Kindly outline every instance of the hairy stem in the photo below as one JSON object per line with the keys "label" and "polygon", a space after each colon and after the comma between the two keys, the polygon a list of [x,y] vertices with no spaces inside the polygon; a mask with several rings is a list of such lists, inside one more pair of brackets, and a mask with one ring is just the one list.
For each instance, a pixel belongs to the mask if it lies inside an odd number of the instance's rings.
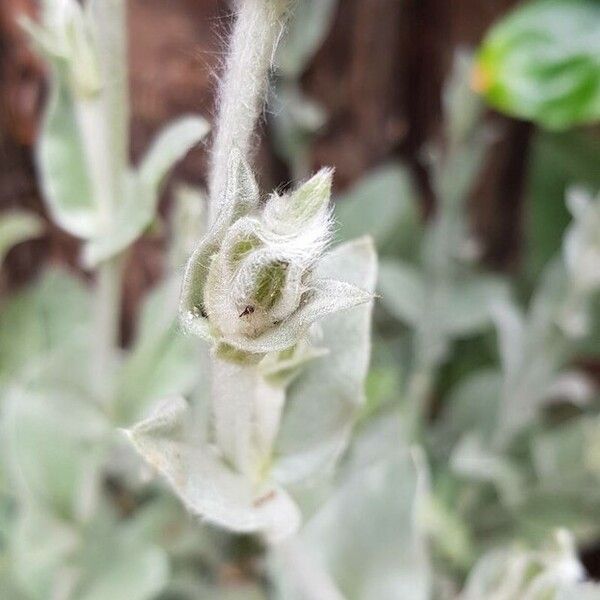
{"label": "hairy stem", "polygon": [[122,278],[124,255],[112,259],[100,264],[97,275],[95,299],[95,315],[96,319],[95,342],[96,353],[95,360],[95,376],[98,391],[102,400],[108,402],[111,391],[111,378],[115,351],[119,344],[120,315]]}
{"label": "hairy stem", "polygon": [[238,471],[257,483],[260,481],[265,464],[269,461],[274,440],[278,429],[285,396],[283,387],[270,384],[255,366],[241,365],[215,358],[213,362],[211,392],[212,401],[213,429],[216,443],[226,460]]}
{"label": "hairy stem", "polygon": [[218,210],[218,203],[225,184],[228,159],[232,149],[236,147],[245,158],[251,150],[254,129],[263,107],[268,84],[268,78],[276,46],[284,25],[284,17],[288,3],[286,0],[238,0],[238,6],[236,20],[230,43],[229,53],[219,94],[219,107],[212,156],[210,179],[210,220],[213,221]]}

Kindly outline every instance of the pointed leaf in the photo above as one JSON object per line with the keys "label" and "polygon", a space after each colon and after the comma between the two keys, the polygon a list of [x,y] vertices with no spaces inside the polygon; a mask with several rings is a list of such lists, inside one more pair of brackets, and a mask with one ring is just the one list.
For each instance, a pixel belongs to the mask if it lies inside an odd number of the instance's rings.
{"label": "pointed leaf", "polygon": [[270,539],[277,539],[291,534],[298,528],[300,516],[297,507],[284,490],[268,482],[256,487],[225,464],[206,443],[202,441],[194,430],[190,412],[184,400],[180,398],[168,401],[157,409],[153,415],[126,433],[140,454],[165,477],[189,510],[210,522],[240,533],[261,532]]}
{"label": "pointed leaf", "polygon": [[38,237],[41,233],[43,229],[43,224],[41,219],[32,213],[15,210],[13,211],[6,211],[0,214],[0,265],[8,251],[15,245],[32,238]]}
{"label": "pointed leaf", "polygon": [[190,115],[181,117],[166,126],[157,136],[139,166],[139,177],[144,187],[148,189],[157,191],[170,169],[207,135],[210,129],[208,122],[200,117]]}
{"label": "pointed leaf", "polygon": [[43,196],[47,203],[54,221],[61,227],[75,236],[86,239],[96,235],[99,230],[99,215],[88,176],[85,154],[78,129],[76,115],[71,96],[68,90],[64,75],[57,71],[52,79],[50,95],[46,108],[36,154]]}
{"label": "pointed leaf", "polygon": [[[364,402],[364,387],[369,361],[372,300],[349,310],[332,314],[320,324],[323,334],[319,345],[328,351],[327,355],[312,361],[290,387],[279,436],[276,447],[277,462],[273,468],[281,481],[301,479],[318,470],[331,465],[341,453],[347,443],[349,434],[358,412]],[[318,269],[318,275],[326,277],[332,276],[344,279],[350,285],[361,285],[368,294],[374,289],[376,274],[376,256],[371,239],[363,238],[352,242],[341,245],[325,256]]]}
{"label": "pointed leaf", "polygon": [[367,460],[361,459],[356,467],[349,470],[341,484],[327,502],[306,524],[298,536],[303,550],[301,555],[278,558],[279,548],[272,553],[278,571],[279,597],[286,600],[301,600],[323,598],[355,600],[427,600],[430,596],[430,577],[425,545],[425,538],[419,512],[427,500],[427,475],[422,464],[402,446],[399,428],[396,426],[392,445],[387,447],[383,455],[375,453]]}
{"label": "pointed leaf", "polygon": [[382,262],[379,268],[378,289],[381,295],[381,302],[392,315],[410,325],[416,325],[422,317],[422,312],[425,305],[426,293],[423,278],[417,269],[410,265],[400,261],[387,260]]}

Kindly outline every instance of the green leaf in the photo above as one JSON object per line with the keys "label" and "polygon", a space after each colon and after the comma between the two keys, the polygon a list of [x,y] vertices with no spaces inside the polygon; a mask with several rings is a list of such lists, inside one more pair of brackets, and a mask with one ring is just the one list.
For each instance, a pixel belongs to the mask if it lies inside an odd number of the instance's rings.
{"label": "green leaf", "polygon": [[379,268],[378,289],[381,295],[381,302],[393,316],[410,325],[416,325],[422,317],[426,299],[426,290],[422,275],[416,267],[397,260],[382,261]]}
{"label": "green leaf", "polygon": [[286,34],[278,48],[276,58],[279,71],[286,77],[296,79],[302,74],[307,65],[322,43],[332,23],[338,0],[306,0],[297,6],[291,17]]}
{"label": "green leaf", "polygon": [[280,599],[303,600],[307,598],[319,598],[357,600],[427,600],[430,596],[430,574],[420,510],[427,501],[427,475],[420,452],[409,453],[402,443],[402,432],[384,421],[372,427],[359,441],[354,463],[323,507],[307,522],[296,540],[275,549],[272,559]]}
{"label": "green leaf", "polygon": [[3,427],[9,468],[14,487],[22,500],[65,518],[81,518],[89,513],[97,484],[99,461],[103,453],[103,442],[108,430],[108,424],[96,407],[83,403],[81,398],[68,395],[63,391],[44,390],[38,391],[30,387],[25,389],[13,388],[6,400]]}
{"label": "green leaf", "polygon": [[152,415],[126,432],[136,449],[159,473],[163,475],[190,511],[210,522],[240,533],[260,532],[272,539],[284,537],[294,532],[298,528],[300,516],[296,505],[284,490],[268,481],[256,485],[226,465],[197,431],[195,420],[183,398],[173,398],[164,402]]}
{"label": "green leaf", "polygon": [[146,299],[140,316],[136,338],[132,349],[125,360],[117,376],[114,407],[118,422],[129,424],[143,417],[152,402],[165,397],[189,394],[205,370],[208,358],[202,350],[197,339],[182,332],[177,322],[177,308],[179,289],[179,281],[176,277],[168,279],[156,287]]}
{"label": "green leaf", "polygon": [[[50,268],[39,280],[4,303],[0,312],[0,378],[5,377],[13,379],[39,364],[43,365],[49,362],[49,357],[67,350],[75,345],[81,346],[88,339],[92,320],[91,305],[91,298],[88,291],[80,281],[65,271]],[[82,368],[79,372],[86,373],[86,369]],[[67,376],[66,372],[58,375]]]}
{"label": "green leaf", "polygon": [[493,27],[487,36],[479,52],[475,78],[475,86],[481,90],[491,105],[511,115],[534,121],[550,129],[565,129],[572,126],[597,121],[600,117],[600,39],[598,35],[600,28],[600,5],[594,0],[538,0],[519,7]]}
{"label": "green leaf", "polygon": [[180,118],[166,127],[155,140],[136,173],[129,174],[127,181],[125,202],[119,206],[117,216],[113,219],[114,227],[108,233],[90,240],[84,248],[83,260],[85,265],[91,268],[120,252],[137,239],[156,217],[161,186],[169,170],[206,136],[209,130],[208,122],[199,117],[188,116]]}
{"label": "green leaf", "polygon": [[389,243],[405,254],[415,244],[421,227],[418,201],[413,188],[409,172],[401,165],[388,165],[374,170],[361,180],[349,191],[336,199],[336,221],[338,225],[338,239],[344,241],[350,240],[367,234],[372,236],[380,250]]}
{"label": "green leaf", "polygon": [[539,276],[544,267],[560,249],[563,232],[572,220],[564,201],[568,187],[574,184],[588,186],[592,190],[600,189],[600,169],[598,169],[598,156],[600,156],[600,141],[586,132],[576,131],[562,133],[539,131],[534,136],[531,146],[528,171],[526,204],[529,208],[526,215],[525,250],[525,260],[528,273],[532,280]]}
{"label": "green leaf", "polygon": [[[311,362],[306,369],[291,385],[289,389],[281,427],[275,450],[277,461],[273,469],[280,481],[300,480],[315,471],[332,465],[346,446],[354,422],[365,400],[364,388],[370,354],[370,334],[372,301],[339,313],[331,314],[319,324],[324,334],[319,346],[328,350],[328,354]],[[360,285],[368,293],[374,288],[376,273],[376,256],[370,239],[364,238],[339,246],[325,256],[317,268],[318,276],[335,277],[350,284]]]}
{"label": "green leaf", "polygon": [[43,223],[41,219],[32,213],[16,210],[12,211],[6,211],[0,214],[0,264],[1,264],[9,250],[14,246],[29,239],[37,237],[43,232]]}
{"label": "green leaf", "polygon": [[59,69],[55,69],[36,152],[42,192],[47,203],[53,219],[58,225],[73,235],[85,239],[97,234],[100,216],[94,198],[87,172],[86,156],[78,128],[76,114],[73,102],[66,80],[67,75]]}

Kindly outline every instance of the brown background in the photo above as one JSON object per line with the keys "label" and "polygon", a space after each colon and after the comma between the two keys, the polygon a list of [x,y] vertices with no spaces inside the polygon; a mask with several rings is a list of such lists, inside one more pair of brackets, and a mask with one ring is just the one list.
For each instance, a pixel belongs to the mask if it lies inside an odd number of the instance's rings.
{"label": "brown background", "polygon": [[[419,150],[425,141],[435,136],[440,124],[440,91],[457,47],[477,45],[490,24],[516,2],[513,0],[340,0],[331,31],[303,77],[304,90],[327,109],[330,119],[311,150],[313,166],[336,165],[336,188],[343,189],[372,167],[395,156],[405,159],[414,171],[422,192],[424,213],[430,210],[433,204],[427,175],[419,160]],[[231,23],[230,5],[224,0],[129,0],[131,82],[133,111],[132,134],[132,158],[136,161],[160,126],[172,117],[192,110],[212,118],[216,74],[222,61],[223,42]],[[35,0],[0,0],[0,210],[18,205],[44,213],[35,181],[32,151],[45,90],[44,67],[32,53],[14,18],[21,13],[35,14]],[[500,136],[472,200],[474,224],[485,241],[488,263],[501,268],[510,267],[517,255],[519,243],[520,199],[529,134],[528,125],[493,117],[500,122]],[[76,264],[77,242],[50,224],[44,239],[19,245],[9,255],[0,284],[5,290],[28,280],[46,260]],[[139,297],[161,271],[161,236],[138,243],[133,251],[125,289],[125,334]],[[262,146],[258,158],[264,185],[276,185],[290,178],[285,166],[276,159],[270,146],[267,125],[263,124]],[[177,177],[194,183],[205,181],[206,149],[200,147],[177,170]],[[168,212],[168,200],[162,209]]]}

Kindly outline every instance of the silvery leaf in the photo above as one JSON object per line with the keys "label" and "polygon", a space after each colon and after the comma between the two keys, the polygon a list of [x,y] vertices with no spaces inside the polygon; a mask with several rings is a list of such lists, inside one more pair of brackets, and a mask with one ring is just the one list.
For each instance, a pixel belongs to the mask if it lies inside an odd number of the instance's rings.
{"label": "silvery leaf", "polygon": [[366,234],[372,235],[379,249],[393,237],[404,248],[415,243],[415,233],[421,229],[419,206],[412,185],[409,172],[400,165],[388,165],[374,170],[365,177],[348,192],[336,199],[336,221],[338,225],[338,238],[344,242]]}
{"label": "silvery leaf", "polygon": [[562,529],[555,532],[553,543],[540,548],[531,549],[516,543],[508,547],[495,548],[485,554],[476,564],[468,578],[463,592],[460,596],[460,600],[479,600],[483,598],[496,598],[500,600],[510,600],[514,599],[535,600],[546,598],[570,598],[570,592],[578,589],[589,590],[589,584],[584,583],[585,571],[577,556],[573,538],[568,531]]}
{"label": "silvery leaf", "polygon": [[466,377],[455,386],[444,403],[443,414],[439,421],[438,429],[448,443],[456,442],[463,433],[474,431],[485,438],[489,437],[493,433],[497,423],[497,416],[502,390],[502,374],[494,369],[483,369],[475,372]]}
{"label": "silvery leaf", "polygon": [[151,223],[156,216],[161,185],[170,169],[207,135],[209,128],[207,122],[199,117],[188,116],[178,119],[164,129],[153,143],[143,160],[137,172],[128,174],[125,200],[118,208],[110,231],[99,233],[84,246],[83,258],[84,264],[90,268],[118,253],[136,240]]}
{"label": "silvery leaf", "polygon": [[450,459],[451,468],[457,474],[471,480],[491,483],[496,487],[508,504],[516,504],[521,500],[524,488],[523,475],[516,465],[503,455],[496,453],[487,447],[480,435],[473,433],[465,435],[454,450]]}
{"label": "silvery leaf", "polygon": [[119,422],[128,424],[143,417],[152,402],[165,397],[188,394],[199,380],[203,363],[208,362],[208,357],[198,343],[197,339],[182,332],[177,320],[177,308],[179,289],[178,277],[171,277],[157,286],[146,299],[140,315],[135,342],[117,375],[114,405],[114,411]]}
{"label": "silvery leaf", "polygon": [[[311,362],[302,374],[291,385],[289,389],[280,432],[275,451],[278,459],[273,469],[281,481],[301,479],[319,470],[331,466],[346,446],[351,429],[358,413],[364,402],[364,385],[370,357],[370,336],[372,300],[349,310],[332,314],[321,322],[323,334],[319,346],[327,350],[328,354]],[[372,242],[367,237],[341,245],[325,256],[318,268],[318,275],[324,277],[335,277],[347,281],[349,285],[359,285],[368,293],[374,289],[376,274],[376,257]]]}
{"label": "silvery leaf", "polygon": [[179,161],[208,134],[210,127],[207,121],[200,117],[188,115],[180,117],[161,130],[144,157],[138,169],[138,174],[144,188],[158,191],[165,177],[174,165]]}
{"label": "silvery leaf", "polygon": [[422,276],[418,269],[406,263],[396,260],[382,261],[379,268],[378,289],[381,295],[381,302],[393,316],[413,326],[417,324],[422,317],[426,296],[425,284]]}
{"label": "silvery leaf", "polygon": [[99,481],[99,467],[110,425],[96,407],[63,390],[56,390],[13,387],[5,400],[3,420],[3,439],[13,488],[22,501],[58,515],[75,519],[83,519],[94,509]]}
{"label": "silvery leaf", "polygon": [[191,512],[212,523],[240,533],[260,532],[270,539],[275,540],[291,534],[298,528],[300,516],[297,507],[284,490],[268,482],[256,486],[225,464],[215,450],[199,437],[194,430],[190,411],[182,398],[173,398],[158,408],[153,415],[127,431],[128,436],[138,451],[169,483]]}
{"label": "silvery leaf", "polygon": [[499,350],[503,369],[506,377],[510,379],[513,378],[521,367],[524,356],[525,344],[525,318],[518,307],[511,301],[501,301],[493,305],[491,314],[497,331]]}
{"label": "silvery leaf", "polygon": [[113,535],[102,540],[100,547],[92,547],[89,555],[79,552],[78,561],[82,570],[82,577],[77,589],[76,598],[82,600],[149,600],[157,597],[169,580],[169,563],[167,555],[161,548],[133,539],[127,539],[115,531]]}
{"label": "silvery leaf", "polygon": [[42,221],[38,216],[28,212],[17,210],[0,212],[0,264],[1,264],[9,250],[14,246],[22,242],[39,236],[43,229],[43,225]]}
{"label": "silvery leaf", "polygon": [[277,62],[278,68],[285,77],[296,78],[300,76],[321,44],[332,22],[338,0],[307,0],[298,6],[291,17],[288,30],[277,51]]}
{"label": "silvery leaf", "polygon": [[427,487],[425,467],[402,444],[401,438],[396,437],[392,446],[387,448],[383,455],[369,451],[370,457],[360,459],[353,468],[349,468],[339,486],[321,509],[308,521],[299,534],[297,539],[271,551],[273,570],[275,574],[279,597],[286,600],[370,600],[374,598],[381,600],[427,600],[430,596],[430,576],[420,512],[426,499]]}
{"label": "silvery leaf", "polygon": [[18,516],[14,530],[10,540],[10,552],[12,571],[19,589],[28,599],[44,600],[51,594],[59,592],[60,580],[68,579],[68,562],[80,545],[80,537],[75,527],[68,523],[39,510],[27,507]]}
{"label": "silvery leaf", "polygon": [[479,275],[455,282],[445,299],[445,305],[440,308],[445,330],[452,336],[462,336],[474,333],[482,329],[491,322],[491,314],[494,304],[501,301],[506,295],[507,290],[505,284],[499,277]]}
{"label": "silvery leaf", "polygon": [[61,270],[49,269],[34,283],[20,291],[3,304],[0,313],[0,377],[14,379],[35,368],[35,364],[47,364],[51,355],[60,353],[75,345],[80,346],[88,337],[92,319],[90,294],[81,281]]}
{"label": "silvery leaf", "polygon": [[234,150],[229,159],[227,180],[224,193],[219,203],[219,211],[209,229],[188,260],[183,279],[179,311],[181,324],[186,331],[207,341],[212,340],[209,324],[204,307],[204,292],[212,255],[217,251],[227,230],[234,221],[246,215],[259,205],[259,190],[251,168],[238,151]]}
{"label": "silvery leaf", "polygon": [[306,334],[310,326],[316,321],[326,316],[355,307],[361,304],[369,303],[373,297],[371,293],[348,282],[325,278],[314,280],[310,285],[310,291],[307,299],[291,316],[259,336],[252,338],[239,336],[235,337],[223,337],[224,341],[233,346],[250,353],[262,353],[282,351],[291,347]]}
{"label": "silvery leaf", "polygon": [[47,203],[53,219],[58,225],[73,235],[87,240],[98,233],[100,216],[94,198],[90,182],[88,177],[84,151],[72,99],[65,80],[66,75],[57,71],[52,79],[50,94],[46,107],[36,153],[37,162],[43,196]]}

